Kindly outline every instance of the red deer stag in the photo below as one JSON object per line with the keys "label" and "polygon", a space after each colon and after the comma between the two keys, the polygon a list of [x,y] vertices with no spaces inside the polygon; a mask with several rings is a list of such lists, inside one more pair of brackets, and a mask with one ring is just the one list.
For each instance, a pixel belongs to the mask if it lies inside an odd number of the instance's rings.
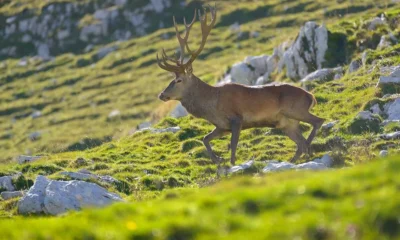
{"label": "red deer stag", "polygon": [[[211,7],[211,23],[207,25],[207,10],[204,8],[204,16],[199,10],[199,17],[202,35],[200,46],[197,51],[192,51],[188,44],[189,33],[196,19],[196,10],[192,22],[188,24],[184,21],[186,31],[184,37],[180,34],[174,16],[173,20],[180,49],[180,57],[169,57],[163,48],[161,60],[157,54],[158,67],[175,74],[175,78],[163,92],[159,94],[159,99],[163,101],[177,100],[194,116],[208,120],[216,127],[213,131],[204,137],[203,141],[212,161],[217,164],[224,160],[217,156],[212,150],[210,141],[231,132],[231,164],[235,164],[237,146],[241,130],[256,127],[273,127],[281,129],[297,144],[297,150],[290,162],[294,162],[304,153],[309,153],[311,143],[317,131],[325,120],[308,112],[316,103],[315,97],[310,93],[298,87],[286,84],[278,85],[269,85],[254,87],[231,83],[216,87],[208,85],[193,74],[192,64],[204,48],[208,36],[216,21],[216,9]],[[307,140],[302,135],[299,125],[301,121],[311,124],[313,128]],[[184,63],[185,50],[187,50],[190,58]]]}

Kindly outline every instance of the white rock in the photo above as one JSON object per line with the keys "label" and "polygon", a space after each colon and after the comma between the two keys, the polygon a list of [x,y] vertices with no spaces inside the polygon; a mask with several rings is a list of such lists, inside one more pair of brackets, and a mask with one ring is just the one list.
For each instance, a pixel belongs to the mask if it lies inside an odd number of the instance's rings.
{"label": "white rock", "polygon": [[376,114],[381,115],[382,113],[381,109],[380,108],[379,104],[377,104],[373,105],[370,109],[370,111],[374,114]]}
{"label": "white rock", "polygon": [[172,111],[170,114],[171,117],[178,118],[184,117],[188,115],[188,114],[187,110],[183,107],[181,103],[179,103]]}
{"label": "white rock", "polygon": [[21,59],[17,64],[17,66],[22,67],[24,67],[28,65],[28,60],[25,58]]}
{"label": "white rock", "polygon": [[146,131],[151,131],[153,133],[161,133],[170,132],[175,133],[181,130],[182,129],[178,126],[174,127],[170,127],[162,129],[149,128],[145,128],[137,132]]}
{"label": "white rock", "polygon": [[333,163],[333,159],[331,158],[329,154],[325,154],[322,158],[318,159],[314,159],[313,162],[320,163],[326,166],[327,167],[331,167]]}
{"label": "white rock", "polygon": [[232,173],[237,172],[241,170],[247,169],[251,167],[254,163],[254,160],[249,160],[251,161],[248,161],[242,164],[235,166],[231,167],[228,172]]}
{"label": "white rock", "polygon": [[40,159],[42,157],[40,156],[31,156],[21,155],[17,157],[17,160],[19,164],[21,164],[30,163]]}
{"label": "white rock", "polygon": [[46,188],[46,191],[44,201],[44,207],[45,213],[53,215],[57,215],[71,210],[80,210],[84,207],[99,207],[108,205],[114,202],[121,201],[123,200],[116,194],[108,192],[107,190],[97,185],[97,184],[79,181],[51,181]]}
{"label": "white rock", "polygon": [[321,128],[325,130],[328,130],[334,127],[339,121],[337,119],[336,121],[328,122],[330,123],[323,124]]}
{"label": "white rock", "polygon": [[39,132],[34,132],[29,135],[29,139],[32,141],[35,141],[41,138],[41,133]]}
{"label": "white rock", "polygon": [[106,56],[112,52],[113,52],[118,49],[117,48],[116,46],[115,46],[111,46],[113,47],[105,47],[100,49],[97,54],[97,57],[100,59],[104,58]]}
{"label": "white rock", "polygon": [[14,187],[12,183],[12,177],[10,176],[2,176],[4,177],[0,177],[0,189],[2,189],[8,191],[14,191],[15,188]]}
{"label": "white rock", "polygon": [[137,126],[137,130],[142,130],[142,129],[151,127],[151,122],[144,122],[142,123]]}
{"label": "white rock", "polygon": [[122,200],[117,194],[111,193],[96,184],[80,181],[55,181],[49,180],[43,176],[38,176],[34,184],[25,196],[18,202],[18,212],[21,214],[28,214],[43,213],[53,215],[57,215],[72,210],[79,210],[85,207],[100,207]]}
{"label": "white rock", "polygon": [[43,208],[46,189],[46,188],[50,182],[46,177],[42,176],[38,176],[35,181],[34,184],[29,190],[26,194],[18,203],[18,212],[21,214],[33,214],[44,213],[44,209]]}
{"label": "white rock", "polygon": [[393,101],[385,104],[384,107],[384,111],[387,116],[387,120],[391,121],[394,120],[400,120],[400,97],[398,98],[397,98]]}
{"label": "white rock", "polygon": [[363,112],[359,112],[356,117],[356,118],[364,120],[372,120],[376,118],[377,117],[373,116],[371,112],[367,111],[361,111]]}
{"label": "white rock", "polygon": [[370,30],[374,30],[379,26],[385,25],[386,23],[384,19],[382,18],[377,17],[371,20],[367,23],[367,28]]}
{"label": "white rock", "polygon": [[118,110],[114,110],[110,112],[108,116],[109,119],[112,119],[120,115],[122,113]]}
{"label": "white rock", "polygon": [[21,40],[23,43],[27,43],[31,41],[32,39],[31,35],[27,34],[24,34],[21,39]]}
{"label": "white rock", "polygon": [[280,162],[275,160],[269,161],[267,161],[267,166],[263,167],[263,172],[272,172],[291,169],[298,169],[296,170],[305,169],[309,169],[314,170],[325,169],[332,166],[333,162],[332,158],[328,155],[330,154],[325,154],[322,158],[318,159],[314,159],[314,160],[309,162],[298,164],[297,165],[292,163],[286,162]]}
{"label": "white rock", "polygon": [[34,111],[31,115],[32,119],[35,119],[41,117],[42,115],[41,111]]}
{"label": "white rock", "polygon": [[380,157],[384,157],[388,156],[388,151],[386,150],[381,150],[379,154]]}
{"label": "white rock", "polygon": [[320,69],[313,72],[309,74],[301,80],[301,82],[316,81],[329,81],[334,79],[335,75],[335,74],[339,74],[342,73],[343,69],[340,67],[336,68],[330,68]]}
{"label": "white rock", "polygon": [[257,76],[254,72],[249,66],[249,65],[243,62],[241,62],[233,65],[231,69],[230,74],[231,82],[236,83],[238,83],[248,85],[254,85],[254,84],[258,77]]}
{"label": "white rock", "polygon": [[5,200],[11,199],[13,198],[22,197],[24,196],[24,192],[22,191],[4,191],[6,192],[1,192],[1,197]]}
{"label": "white rock", "polygon": [[70,35],[70,31],[67,29],[63,30],[61,30],[57,32],[57,37],[59,40],[63,40],[69,37]]}
{"label": "white rock", "polygon": [[111,184],[114,183],[119,182],[118,180],[108,175],[104,176],[93,174],[87,171],[85,172],[79,171],[77,172],[61,172],[60,174],[67,176],[73,179],[80,180],[84,180],[93,179],[101,181],[107,183]]}
{"label": "white rock", "polygon": [[357,71],[362,65],[362,61],[360,60],[355,60],[351,62],[349,66],[349,73],[351,73]]}
{"label": "white rock", "polygon": [[328,32],[325,26],[319,26],[314,22],[307,22],[301,29],[297,37],[295,42],[285,51],[281,60],[280,59],[279,68],[281,70],[286,66],[286,73],[289,78],[294,79],[301,79],[308,75],[308,74],[316,69],[321,69],[322,65],[325,60],[324,58],[326,51],[328,47]]}
{"label": "white rock", "polygon": [[254,70],[253,72],[258,76],[264,75],[268,70],[268,64],[267,66],[268,56],[266,55],[263,55],[259,56],[249,56],[245,58],[244,62],[251,66]]}
{"label": "white rock", "polygon": [[240,32],[240,24],[237,22],[235,22],[235,23],[231,25],[229,29],[233,32]]}
{"label": "white rock", "polygon": [[387,140],[400,139],[400,131],[395,132],[386,134],[381,134],[380,137],[385,140]]}
{"label": "white rock", "polygon": [[295,166],[296,165],[288,162],[283,162],[271,161],[266,164],[268,165],[264,167],[262,171],[265,172],[281,171],[282,170],[293,169]]}
{"label": "white rock", "polygon": [[392,44],[389,38],[385,36],[382,36],[379,43],[377,47],[377,49],[384,49],[392,45]]}
{"label": "white rock", "polygon": [[48,59],[50,56],[50,50],[48,45],[44,43],[43,43],[38,46],[37,51],[38,56],[39,56],[44,59]]}

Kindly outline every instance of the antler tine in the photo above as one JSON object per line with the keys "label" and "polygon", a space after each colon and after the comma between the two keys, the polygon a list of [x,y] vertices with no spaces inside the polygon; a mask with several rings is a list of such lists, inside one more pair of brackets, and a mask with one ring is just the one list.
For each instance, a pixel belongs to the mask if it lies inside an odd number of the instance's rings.
{"label": "antler tine", "polygon": [[199,49],[195,52],[191,51],[187,43],[186,44],[186,48],[191,56],[191,58],[183,65],[187,66],[193,62],[201,52],[202,51],[204,47],[209,34],[211,30],[214,26],[216,21],[216,9],[214,9],[210,6],[209,6],[212,17],[210,25],[207,24],[207,10],[205,6],[204,8],[204,12],[205,12],[204,16],[201,15],[201,11],[199,9],[199,17],[201,25],[202,36],[202,40]]}
{"label": "antler tine", "polygon": [[177,58],[174,59],[174,58],[168,56],[166,53],[164,48],[162,48],[162,54],[163,58],[172,62],[176,64],[179,64],[179,62]]}
{"label": "antler tine", "polygon": [[181,67],[172,65],[167,63],[166,59],[163,57],[160,61],[158,54],[158,52],[156,55],[158,66],[163,69],[167,71],[174,72],[183,72],[183,69]]}
{"label": "antler tine", "polygon": [[184,19],[185,31],[185,35],[182,39],[181,33],[180,35],[179,30],[176,22],[175,15],[173,18],[174,25],[176,32],[176,36],[178,40],[180,47],[181,51],[181,55],[179,59],[180,60],[180,64],[182,64],[184,59],[185,53],[185,46],[187,43],[188,38],[190,33],[191,28],[195,22],[197,16],[196,13],[196,9],[195,11],[194,18],[190,24],[187,24],[185,17]]}

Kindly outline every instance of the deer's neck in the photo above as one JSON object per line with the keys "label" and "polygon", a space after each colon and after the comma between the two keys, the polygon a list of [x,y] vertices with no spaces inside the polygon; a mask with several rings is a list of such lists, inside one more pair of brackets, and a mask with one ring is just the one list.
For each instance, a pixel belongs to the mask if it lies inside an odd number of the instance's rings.
{"label": "deer's neck", "polygon": [[194,77],[192,86],[190,87],[181,100],[182,105],[185,107],[188,112],[197,117],[208,119],[212,114],[212,112],[216,110],[218,99],[218,92],[216,88],[202,81],[196,77]]}

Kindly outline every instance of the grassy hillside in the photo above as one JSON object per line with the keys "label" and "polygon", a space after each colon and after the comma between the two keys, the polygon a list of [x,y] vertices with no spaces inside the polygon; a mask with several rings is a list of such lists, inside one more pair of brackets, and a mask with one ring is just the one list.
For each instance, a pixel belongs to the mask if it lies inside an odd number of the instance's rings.
{"label": "grassy hillside", "polygon": [[71,213],[66,216],[57,218],[38,217],[18,218],[11,220],[0,220],[1,227],[0,236],[5,239],[74,239],[78,238],[93,239],[240,239],[246,238],[263,239],[396,239],[400,237],[398,218],[400,211],[399,179],[400,159],[384,159],[353,168],[312,173],[306,171],[281,173],[250,178],[239,177],[227,180],[208,188],[198,190],[194,189],[178,189],[165,192],[158,200],[135,203],[121,203],[102,210],[90,209],[77,213]]}
{"label": "grassy hillside", "polygon": [[[313,20],[326,25],[331,35],[347,39],[338,53],[342,58],[345,75],[339,79],[327,82],[313,82],[307,85],[318,101],[312,112],[328,121],[339,121],[331,130],[319,132],[312,145],[315,159],[327,153],[334,159],[334,169],[321,172],[293,172],[262,174],[266,160],[288,161],[295,153],[295,144],[279,130],[264,128],[242,131],[237,152],[238,163],[254,159],[256,164],[244,171],[227,176],[219,171],[229,166],[218,167],[211,162],[201,140],[213,127],[205,121],[188,116],[180,119],[166,117],[176,103],[161,103],[156,96],[171,81],[171,76],[157,67],[154,54],[163,47],[170,53],[177,47],[173,28],[161,29],[145,36],[122,42],[112,42],[106,46],[117,46],[116,50],[102,59],[95,57],[103,45],[95,45],[93,50],[81,54],[65,53],[48,62],[28,57],[26,66],[21,66],[21,59],[7,59],[0,62],[0,176],[23,173],[14,183],[19,191],[29,189],[37,175],[44,175],[51,179],[69,180],[61,171],[76,171],[85,169],[100,175],[110,175],[120,181],[114,184],[96,183],[120,195],[127,201],[101,210],[90,209],[60,217],[46,217],[18,216],[16,212],[17,199],[0,202],[1,238],[32,239],[57,238],[121,239],[134,237],[140,239],[244,238],[293,239],[388,239],[399,238],[399,197],[396,191],[400,186],[397,176],[400,166],[399,158],[379,159],[379,151],[387,149],[392,157],[400,154],[399,140],[383,140],[378,135],[400,130],[399,123],[366,126],[355,118],[360,111],[367,110],[375,103],[382,105],[391,99],[380,98],[387,93],[400,93],[398,88],[383,89],[375,87],[380,77],[388,74],[383,68],[400,65],[400,43],[383,49],[375,49],[382,35],[392,34],[400,40],[400,12],[396,3],[370,1],[272,0],[268,1],[218,1],[219,17],[205,49],[194,65],[194,73],[208,83],[215,84],[231,65],[251,55],[270,54],[281,42],[294,40],[300,28],[306,21]],[[0,15],[11,16],[33,6],[40,10],[43,1],[20,1],[1,4]],[[179,126],[181,130],[175,133],[134,132],[137,124],[149,119],[158,128]],[[216,153],[229,160],[228,136],[212,142]],[[386,16],[390,24],[373,30],[366,30],[367,21],[382,14]],[[32,163],[20,165],[11,159],[21,154],[43,155],[41,159]],[[353,73],[348,73],[349,63],[353,60],[361,59],[364,46],[371,47],[365,54],[365,65]],[[301,84],[290,80],[282,73],[273,72],[273,80]],[[239,22],[243,33],[241,37],[229,29],[234,22]],[[30,139],[29,134],[40,131],[41,138]],[[108,117],[113,110],[119,110],[121,114],[115,117]],[[303,124],[304,134],[310,134],[310,126]],[[200,34],[197,24],[192,33],[194,38]],[[31,117],[37,111],[41,111],[41,117]],[[177,11],[178,20],[184,14]],[[311,160],[303,156],[301,162]],[[255,31],[259,36],[253,37]]]}
{"label": "grassy hillside", "polygon": [[[145,119],[157,120],[167,114],[175,103],[161,104],[156,97],[170,79],[170,75],[157,67],[155,61],[155,53],[163,46],[170,52],[177,47],[173,28],[159,30],[146,36],[122,42],[116,42],[108,44],[119,48],[99,61],[96,55],[98,50],[104,46],[96,45],[93,51],[83,54],[68,53],[57,56],[54,60],[46,62],[33,58],[27,59],[27,66],[19,66],[20,59],[7,59],[2,61],[0,67],[0,161],[7,162],[21,154],[38,154],[87,149],[126,135]],[[393,4],[386,3],[378,4],[373,1],[358,1],[338,3],[334,1],[302,1],[240,1],[234,4],[224,1],[218,3],[219,15],[217,26],[212,32],[205,49],[194,65],[195,73],[205,81],[214,84],[229,66],[249,55],[270,54],[273,48],[284,41],[294,39],[300,27],[305,21],[312,20],[323,22],[331,27],[343,18],[361,20],[394,8]],[[42,1],[13,1],[0,7],[0,12],[6,17],[33,6],[40,9]],[[239,21],[244,37],[238,38],[236,33],[231,32],[230,25]],[[121,114],[111,119],[107,116],[114,110],[119,110]],[[40,139],[31,140],[29,136],[37,132],[41,135]],[[41,111],[42,115],[34,119],[30,116],[36,111]],[[200,33],[196,25],[192,32],[193,38]],[[258,38],[252,38],[250,33],[255,31],[261,34]],[[175,12],[176,18],[181,19],[183,13]],[[334,116],[323,116],[329,119]]]}

